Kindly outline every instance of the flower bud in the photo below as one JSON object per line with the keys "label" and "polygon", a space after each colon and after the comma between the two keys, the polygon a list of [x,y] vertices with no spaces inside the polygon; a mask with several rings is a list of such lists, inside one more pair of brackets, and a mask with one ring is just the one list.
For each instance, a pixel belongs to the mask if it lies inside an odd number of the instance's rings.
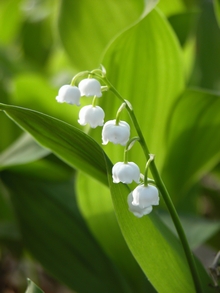
{"label": "flower bud", "polygon": [[105,114],[102,108],[98,106],[95,106],[90,105],[82,107],[79,113],[79,119],[78,121],[80,125],[84,125],[88,124],[92,127],[90,128],[95,128],[98,126],[102,126],[104,122],[104,118]]}
{"label": "flower bud", "polygon": [[88,97],[92,96],[101,97],[102,95],[101,89],[101,85],[98,80],[91,78],[89,78],[81,80],[78,86],[81,93],[81,96],[85,96]]}
{"label": "flower bud", "polygon": [[140,218],[145,215],[149,214],[152,210],[153,209],[152,206],[147,206],[149,207],[142,208],[139,206],[134,205],[132,204],[133,198],[132,194],[131,192],[128,196],[127,203],[128,201],[129,211],[132,212],[136,217]]}
{"label": "flower bud", "polygon": [[158,205],[159,203],[159,194],[158,190],[155,186],[151,185],[144,186],[143,184],[138,186],[131,192],[133,198],[132,205],[137,206],[141,207],[139,208],[144,208],[148,207],[152,205]]}
{"label": "flower bud", "polygon": [[110,120],[105,123],[102,130],[102,135],[103,145],[106,145],[109,141],[115,144],[119,144],[123,146],[125,146],[128,140],[129,140],[130,132],[130,127],[128,123],[124,121],[120,121],[118,125],[116,125],[116,120]]}
{"label": "flower bud", "polygon": [[80,101],[81,94],[78,88],[79,87],[68,85],[64,85],[59,89],[58,96],[56,98],[57,102],[62,103],[66,102],[66,103],[74,105],[73,104],[80,106],[79,99]]}
{"label": "flower bud", "polygon": [[118,162],[113,166],[112,171],[113,182],[116,183],[123,182],[121,183],[130,184],[133,180],[138,183],[139,183],[140,177],[140,170],[138,166],[135,163],[131,162],[126,163],[122,162]]}

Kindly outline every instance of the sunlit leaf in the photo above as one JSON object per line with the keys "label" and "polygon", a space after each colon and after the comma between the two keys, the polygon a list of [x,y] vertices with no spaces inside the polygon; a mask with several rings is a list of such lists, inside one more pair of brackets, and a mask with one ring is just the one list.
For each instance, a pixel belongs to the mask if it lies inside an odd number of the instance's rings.
{"label": "sunlit leaf", "polygon": [[141,14],[144,8],[144,1],[138,0],[133,0],[129,1],[123,0],[119,1],[115,0],[102,1],[96,0],[82,0],[80,1],[64,0],[61,1],[59,21],[59,33],[65,49],[74,65],[77,65],[79,69],[83,70],[87,69],[91,69],[98,66],[100,62],[100,57],[104,49],[113,37],[137,19]]}
{"label": "sunlit leaf", "polygon": [[[157,10],[154,10],[118,37],[111,45],[106,52],[103,62],[103,64],[107,70],[107,76],[111,82],[117,89],[124,98],[130,101],[132,105],[151,152],[155,154],[158,166],[162,163],[165,152],[164,144],[165,140],[165,129],[166,121],[169,116],[169,112],[173,104],[182,90],[184,85],[184,73],[182,65],[182,53],[175,35],[167,21],[163,17]],[[100,103],[104,109],[108,109],[106,115],[106,119],[113,119],[115,116],[120,103],[111,93],[107,93]],[[145,161],[141,152],[129,152],[129,159],[138,162],[140,166],[144,167]],[[113,148],[105,147],[105,149],[113,160],[120,160],[123,154],[117,151]],[[121,119],[127,118],[123,114]],[[132,132],[132,135],[137,135],[136,133]]]}

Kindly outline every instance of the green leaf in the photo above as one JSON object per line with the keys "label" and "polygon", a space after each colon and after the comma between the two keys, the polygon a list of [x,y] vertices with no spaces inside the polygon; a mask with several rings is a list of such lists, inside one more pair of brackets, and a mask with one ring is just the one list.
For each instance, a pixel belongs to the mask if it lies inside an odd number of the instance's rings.
{"label": "green leaf", "polygon": [[[165,126],[171,109],[173,104],[183,89],[184,83],[184,73],[182,63],[182,52],[175,35],[170,26],[161,13],[155,9],[126,31],[119,36],[111,45],[106,52],[103,63],[107,71],[107,77],[123,97],[131,102],[136,116],[151,152],[156,154],[157,165],[160,167],[164,158],[166,150],[164,147],[165,141]],[[117,98],[113,97],[112,93],[107,93],[105,97],[100,103],[104,109],[108,109],[106,115],[106,119],[112,119],[116,114],[117,110],[120,105]],[[135,160],[143,169],[146,162],[143,159],[142,152],[129,152],[129,160]],[[117,151],[111,146],[111,148],[107,146],[105,149],[110,157],[115,161],[120,161],[123,154]],[[124,113],[121,119],[128,118]],[[132,135],[136,134],[133,130]]]}
{"label": "green leaf", "polygon": [[65,0],[61,1],[59,20],[59,31],[61,39],[65,49],[74,65],[76,65],[80,70],[91,69],[99,65],[101,55],[104,49],[113,37],[137,19],[144,9],[144,2],[140,0],[132,0],[128,1],[124,0],[119,1],[115,0],[100,1],[98,0],[82,0],[80,1]]}
{"label": "green leaf", "polygon": [[[41,263],[50,274],[73,290],[82,293],[87,293],[88,291],[92,293],[105,292],[130,292],[130,291],[124,279],[97,243],[89,231],[78,210],[75,201],[73,188],[74,178],[68,179],[64,181],[59,181],[37,178],[29,173],[29,168],[25,173],[21,174],[17,171],[2,171],[1,177],[9,192],[13,206],[18,220],[23,242],[25,246],[37,261]],[[35,163],[33,163],[31,168],[35,168]],[[49,167],[46,172],[51,172]]]}
{"label": "green leaf", "polygon": [[181,206],[187,192],[196,181],[202,177],[205,173],[216,165],[220,157],[220,140],[217,134],[220,127],[220,118],[219,114],[220,102],[220,97],[208,91],[194,90],[186,90],[176,104],[172,112],[169,125],[167,129],[167,148],[168,150],[165,163],[163,169],[162,175],[169,191],[172,196],[173,200]]}
{"label": "green leaf", "polygon": [[41,290],[34,282],[29,279],[27,279],[28,285],[27,289],[26,289],[25,293],[43,293],[45,292]]}
{"label": "green leaf", "polygon": [[0,109],[4,110],[7,115],[21,127],[32,135],[39,143],[53,151],[54,153],[68,164],[85,172],[104,183],[107,184],[105,163],[103,158],[104,154],[102,150],[94,140],[78,129],[66,123],[41,113],[35,111],[13,106],[11,106],[0,104]]}
{"label": "green leaf", "polygon": [[45,149],[40,146],[36,142],[31,136],[26,133],[25,133],[8,148],[2,153],[0,155],[0,169],[3,169],[14,165],[25,164],[39,159],[49,154],[51,152],[47,149]]}

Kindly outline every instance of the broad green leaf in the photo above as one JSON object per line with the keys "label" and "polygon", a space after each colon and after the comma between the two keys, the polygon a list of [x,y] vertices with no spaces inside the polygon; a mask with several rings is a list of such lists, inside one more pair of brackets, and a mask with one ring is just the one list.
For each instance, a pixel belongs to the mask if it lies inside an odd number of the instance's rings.
{"label": "broad green leaf", "polygon": [[65,0],[61,1],[59,20],[58,22],[59,26],[59,31],[60,37],[65,49],[69,56],[73,64],[82,70],[91,69],[98,66],[100,62],[100,57],[104,49],[113,37],[132,23],[140,16],[144,8],[144,1],[140,0],[132,0],[128,1],[124,0],[119,1],[115,0],[100,1],[98,0],[82,0],[80,1]]}
{"label": "broad green leaf", "polygon": [[178,202],[181,207],[181,201],[185,199],[186,194],[190,187],[208,171],[216,165],[220,157],[220,140],[217,134],[220,127],[220,117],[219,113],[220,103],[220,97],[208,91],[190,90],[186,90],[176,104],[172,112],[169,125],[167,129],[167,150],[168,150],[165,163],[163,169],[162,175],[174,201]]}
{"label": "broad green leaf", "polygon": [[26,133],[25,133],[8,148],[2,153],[0,155],[0,169],[2,169],[6,168],[10,166],[28,163],[39,159],[49,154],[51,152],[47,149],[45,149],[40,146],[36,142],[31,136]]}
{"label": "broad green leaf", "polygon": [[[118,37],[109,47],[102,62],[107,71],[107,76],[123,97],[131,102],[138,121],[148,144],[150,151],[156,155],[157,164],[160,166],[163,160],[166,151],[164,147],[165,141],[165,127],[171,108],[184,86],[184,72],[182,64],[182,52],[175,35],[168,23],[158,10],[154,10],[142,18],[133,26]],[[106,119],[114,119],[120,103],[111,93],[107,93],[100,103],[104,109],[108,109],[106,112]],[[143,168],[145,164],[141,151],[129,152],[129,159],[139,163]],[[111,147],[106,146],[105,149],[114,162],[122,160],[122,154]],[[122,120],[127,117],[122,115]],[[133,130],[132,135],[136,135]]]}
{"label": "broad green leaf", "polygon": [[[129,190],[127,186],[120,183],[115,185],[112,181],[111,170],[111,164],[107,161],[109,183],[116,215],[124,237],[131,251],[150,281],[158,292],[162,293],[179,292],[195,292],[188,266],[184,257],[182,248],[178,240],[170,231],[159,219],[156,214],[156,207],[151,214],[140,219],[133,216],[133,214],[128,211],[127,204],[127,197],[129,193]],[[203,268],[199,268],[203,288],[205,292],[211,292],[209,285],[210,280]]]}
{"label": "broad green leaf", "polygon": [[[20,174],[20,172],[10,171],[3,171],[1,177],[4,183],[9,191],[12,202],[19,224],[24,245],[30,252],[36,260],[40,262],[51,275],[72,289],[80,293],[117,292],[130,292],[129,288],[121,275],[97,243],[89,231],[82,218],[75,204],[73,185],[73,179],[62,181],[39,179],[29,173],[29,168],[26,173]],[[51,172],[50,167],[46,172]],[[32,166],[34,169],[34,162]]]}
{"label": "broad green leaf", "polygon": [[107,184],[106,179],[106,170],[105,163],[103,158],[104,154],[102,150],[96,142],[91,138],[78,129],[66,123],[41,113],[35,111],[13,106],[11,106],[0,104],[0,109],[5,111],[5,113],[21,127],[28,132],[43,146],[53,151],[56,155],[64,160],[67,164],[80,169],[101,181]]}
{"label": "broad green leaf", "polygon": [[45,292],[41,290],[34,282],[29,279],[27,279],[28,285],[27,289],[26,289],[25,293],[43,293]]}

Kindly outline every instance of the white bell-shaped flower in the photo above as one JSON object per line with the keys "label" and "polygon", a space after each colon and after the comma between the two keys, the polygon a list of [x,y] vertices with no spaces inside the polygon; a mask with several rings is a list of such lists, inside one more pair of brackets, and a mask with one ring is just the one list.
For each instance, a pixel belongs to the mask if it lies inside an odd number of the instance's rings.
{"label": "white bell-shaped flower", "polygon": [[115,144],[119,144],[123,146],[125,146],[129,139],[130,135],[130,127],[128,123],[124,121],[120,121],[118,125],[116,125],[116,120],[110,120],[105,123],[102,130],[102,137],[103,145],[106,145],[109,141]]}
{"label": "white bell-shaped flower", "polygon": [[68,85],[64,85],[59,89],[58,96],[56,98],[57,102],[62,103],[66,102],[66,103],[74,105],[80,106],[79,99],[80,101],[81,94],[78,88],[79,87]]}
{"label": "white bell-shaped flower", "polygon": [[153,207],[151,206],[147,206],[149,207],[142,208],[139,206],[134,205],[132,204],[133,198],[132,194],[131,192],[128,196],[127,203],[128,201],[129,211],[132,212],[136,217],[140,218],[145,215],[149,214],[152,211]]}
{"label": "white bell-shaped flower", "polygon": [[85,106],[82,108],[81,109],[79,113],[79,119],[78,121],[80,125],[84,125],[88,124],[92,127],[90,128],[95,128],[98,126],[103,126],[105,113],[101,107],[97,106],[87,105],[89,106]]}
{"label": "white bell-shaped flower", "polygon": [[78,86],[81,93],[81,96],[85,96],[88,97],[92,96],[101,97],[102,95],[101,89],[101,85],[99,81],[95,79],[91,78],[89,78],[81,80]]}
{"label": "white bell-shaped flower", "polygon": [[141,207],[139,208],[145,208],[154,205],[158,205],[159,203],[159,194],[158,190],[155,186],[151,185],[144,186],[144,184],[138,186],[131,192],[133,198],[132,205],[137,206]]}
{"label": "white bell-shaped flower", "polygon": [[126,163],[122,162],[119,162],[115,164],[112,169],[112,174],[113,182],[116,183],[123,182],[121,183],[129,184],[133,181],[135,181],[137,183],[139,183],[140,177],[140,170],[138,166],[135,163],[131,162]]}

